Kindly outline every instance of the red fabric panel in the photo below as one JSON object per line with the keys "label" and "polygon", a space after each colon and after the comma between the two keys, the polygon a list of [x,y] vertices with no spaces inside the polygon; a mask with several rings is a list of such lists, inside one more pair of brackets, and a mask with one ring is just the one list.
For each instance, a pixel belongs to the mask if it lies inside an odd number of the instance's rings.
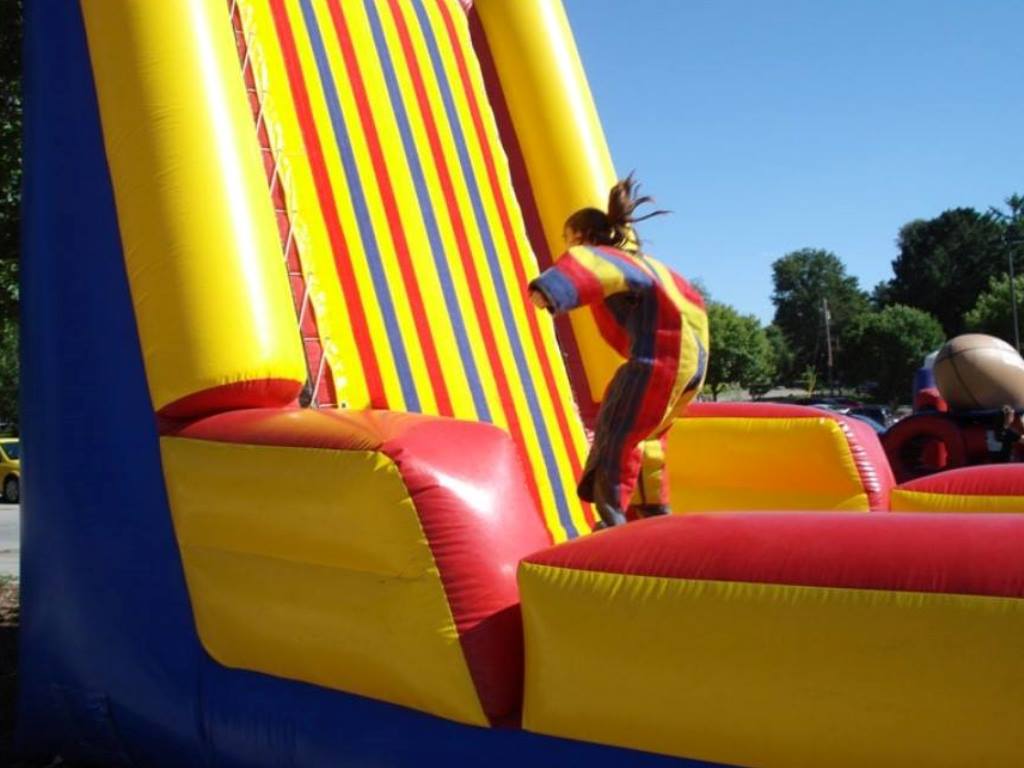
{"label": "red fabric panel", "polygon": [[1009,496],[1024,495],[1024,464],[995,464],[958,468],[914,480],[899,486],[900,490],[928,493],[939,493],[961,495],[1000,496]]}
{"label": "red fabric panel", "polygon": [[164,430],[165,435],[244,444],[343,450],[379,450],[395,462],[410,493],[442,579],[466,659],[484,710],[494,724],[516,717],[521,703],[523,666],[522,636],[515,571],[520,558],[550,545],[550,538],[530,493],[515,444],[504,431],[491,425],[414,414],[380,411],[351,412],[290,409],[233,411]]}
{"label": "red fabric panel", "polygon": [[991,514],[841,514],[831,513],[746,513],[663,517],[644,520],[575,540],[527,557],[525,562],[582,570],[687,579],[905,591],[1024,597],[1024,516]]}
{"label": "red fabric panel", "polygon": [[410,424],[402,433],[386,441],[382,450],[396,462],[413,497],[442,577],[464,651],[484,711],[494,724],[502,723],[517,713],[521,703],[523,666],[521,618],[515,572],[519,559],[550,544],[550,538],[529,492],[514,443],[502,430],[476,423],[433,420]]}
{"label": "red fabric panel", "polygon": [[928,387],[920,390],[916,393],[914,401],[914,412],[932,410],[942,412],[949,412],[948,403],[944,400],[936,387]]}
{"label": "red fabric panel", "polygon": [[[897,481],[906,482],[914,479],[915,475],[930,474],[939,470],[962,466],[967,462],[966,432],[950,417],[938,412],[921,412],[908,416],[890,427],[884,435],[884,447]],[[930,446],[942,446],[941,452]],[[935,464],[926,463],[926,460],[935,460]]]}
{"label": "red fabric panel", "polygon": [[887,511],[890,507],[891,490],[895,484],[895,479],[883,446],[876,432],[866,423],[857,419],[848,417],[835,418],[843,430],[857,469],[869,500],[869,508],[873,511]]}
{"label": "red fabric panel", "polygon": [[262,379],[244,381],[212,388],[189,395],[165,406],[157,413],[158,417],[165,419],[189,419],[233,409],[277,407],[289,405],[297,399],[302,389],[303,383],[292,379]]}

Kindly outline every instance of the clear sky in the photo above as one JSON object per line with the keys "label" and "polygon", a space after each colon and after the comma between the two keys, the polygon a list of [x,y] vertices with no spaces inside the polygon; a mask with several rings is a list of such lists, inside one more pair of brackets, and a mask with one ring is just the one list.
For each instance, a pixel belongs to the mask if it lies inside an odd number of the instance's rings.
{"label": "clear sky", "polygon": [[770,263],[779,256],[803,246],[835,251],[867,290],[890,276],[896,235],[901,224],[963,204],[984,210],[1024,187],[1024,0],[564,0],[619,174],[635,168],[647,191],[676,214],[641,225],[650,251],[689,277],[700,277],[716,298],[767,321],[772,317]]}

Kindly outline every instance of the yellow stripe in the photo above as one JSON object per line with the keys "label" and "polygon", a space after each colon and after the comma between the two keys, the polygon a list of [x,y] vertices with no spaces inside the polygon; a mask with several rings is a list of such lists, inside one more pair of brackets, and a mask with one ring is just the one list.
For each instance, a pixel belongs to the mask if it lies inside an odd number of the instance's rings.
{"label": "yellow stripe", "polygon": [[307,288],[310,292],[320,337],[332,371],[339,406],[359,409],[369,407],[370,401],[348,310],[343,298],[334,260],[334,256],[320,208],[310,166],[288,86],[288,80],[267,0],[242,0],[241,10],[261,99],[263,114],[277,162]]}
{"label": "yellow stripe", "polygon": [[[393,240],[382,201],[380,188],[371,159],[367,138],[361,123],[353,89],[350,85],[330,14],[324,4],[313,5],[317,16],[324,46],[335,81],[335,91],[339,99],[359,179],[347,178],[345,196],[351,201],[356,184],[362,190],[371,221],[372,231],[360,231],[353,220],[350,229],[346,227],[352,241],[355,259],[366,261],[372,257],[372,238],[376,237],[376,243],[395,311],[399,331],[408,360],[415,390],[420,399],[420,411],[436,413],[437,409],[421,345],[415,331],[415,323],[404,286]],[[353,44],[357,52],[368,44],[351,14],[347,13]],[[389,357],[384,363],[398,376],[393,357]],[[362,295],[368,297],[377,295],[371,282],[371,291]],[[328,134],[332,141],[343,140],[332,133]]]}
{"label": "yellow stripe", "polygon": [[892,511],[919,512],[1003,512],[1007,513],[1024,512],[1024,496],[971,495],[952,493],[930,493],[896,489],[892,494]]}
{"label": "yellow stripe", "polygon": [[[423,120],[423,115],[419,108],[408,68],[404,64],[404,54],[389,10],[385,7],[379,7],[383,33],[394,62],[398,86],[409,122],[414,144],[423,169],[426,188],[438,225],[439,235],[452,276],[456,298],[462,312],[467,334],[485,398],[495,424],[508,428],[502,412],[500,399],[495,383],[495,372],[490,368],[480,327],[471,299],[454,232],[449,219],[437,169],[433,159]],[[456,414],[465,417],[476,412],[470,401],[462,405]],[[428,79],[429,73],[424,73],[424,79]]]}
{"label": "yellow stripe", "polygon": [[724,418],[684,418],[676,421],[669,432],[668,455],[673,510],[677,513],[740,510],[835,510],[868,511],[869,502],[845,435],[837,423],[828,418],[768,419]]}
{"label": "yellow stripe", "polygon": [[526,459],[532,468],[540,489],[548,529],[555,530],[560,527],[554,507],[551,480],[547,474],[535,430],[531,430],[532,421],[523,388],[516,385],[516,367],[509,336],[505,329],[496,293],[497,288],[488,278],[490,273],[479,225],[476,221],[467,183],[456,148],[454,128],[449,122],[423,35],[423,30],[419,29],[413,9],[402,6],[402,10],[425,83],[447,164],[451,174],[458,207],[461,212],[472,257],[480,283],[489,323],[494,330],[497,352],[505,374],[509,379],[513,406],[526,437]]}
{"label": "yellow stripe", "polygon": [[[397,203],[397,211],[409,246],[410,258],[422,296],[427,318],[438,356],[442,375],[448,387],[456,417],[477,419],[468,383],[463,367],[451,318],[447,310],[444,296],[411,171],[411,158],[406,157],[398,124],[395,105],[391,103],[384,76],[381,58],[389,52],[377,50],[365,9],[361,3],[356,3],[348,17],[374,117]],[[403,335],[410,340],[418,339],[415,325],[403,326]],[[421,407],[426,412],[432,411],[426,398]],[[390,56],[396,56],[393,48]]]}
{"label": "yellow stripe", "polygon": [[519,573],[526,643],[524,727],[531,731],[729,764],[771,768],[891,766],[1009,766],[1021,763],[1020,721],[1024,714],[1024,662],[1019,647],[1024,630],[1024,599],[672,579],[578,571],[525,564]]}
{"label": "yellow stripe", "polygon": [[310,99],[314,121],[320,141],[341,227],[351,255],[354,275],[362,298],[387,400],[392,409],[401,410],[406,407],[397,371],[393,363],[395,353],[391,348],[380,303],[375,298],[376,294],[364,245],[360,237],[348,180],[345,174],[311,44],[299,0],[287,0],[289,13],[296,39],[296,44]]}
{"label": "yellow stripe", "polygon": [[200,639],[209,653],[221,663],[384,700],[471,724],[487,725],[468,669],[443,585],[414,506],[395,464],[377,452],[242,445],[163,437],[161,451],[171,508]]}
{"label": "yellow stripe", "polygon": [[[519,258],[523,273],[529,279],[538,267],[528,238],[516,195],[511,183],[511,172],[493,113],[487,106],[489,102],[481,72],[472,53],[473,47],[464,15],[452,13],[462,49],[467,52],[467,65],[477,99],[480,105],[487,142],[491,147],[502,195],[508,207],[515,238],[519,247]],[[552,323],[540,322],[539,327],[542,340],[541,354],[546,355],[556,383],[555,396],[567,407],[572,443],[565,448],[574,451],[581,457],[588,449],[585,435],[572,406],[573,397],[571,388]],[[586,526],[581,516],[578,524]]]}
{"label": "yellow stripe", "polygon": [[194,0],[177,4],[141,5],[123,0],[82,2],[124,253],[151,395],[156,410],[196,392],[218,386],[271,378],[305,380],[305,368],[278,237],[226,7]]}

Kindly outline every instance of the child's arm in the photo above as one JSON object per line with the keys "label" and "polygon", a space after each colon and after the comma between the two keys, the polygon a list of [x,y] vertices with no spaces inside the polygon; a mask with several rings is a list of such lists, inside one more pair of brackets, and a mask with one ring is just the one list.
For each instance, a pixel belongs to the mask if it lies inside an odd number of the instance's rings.
{"label": "child's arm", "polygon": [[638,276],[631,269],[630,274],[612,257],[606,257],[584,246],[572,247],[559,258],[557,262],[529,284],[531,299],[536,306],[548,309],[554,313],[560,313],[601,301],[609,296],[619,293],[634,291],[640,286],[633,285]]}

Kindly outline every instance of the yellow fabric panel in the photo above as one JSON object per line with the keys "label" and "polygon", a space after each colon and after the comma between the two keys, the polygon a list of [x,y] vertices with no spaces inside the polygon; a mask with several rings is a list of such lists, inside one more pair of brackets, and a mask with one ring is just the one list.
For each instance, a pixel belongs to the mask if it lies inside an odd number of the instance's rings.
{"label": "yellow fabric panel", "polygon": [[178,3],[141,3],[128,0],[83,0],[82,4],[126,264],[151,394],[157,409],[196,392],[223,385],[260,379],[306,380],[305,366],[276,227],[226,4],[215,0],[188,0]]}
{"label": "yellow fabric panel", "polygon": [[910,512],[1002,512],[1008,513],[1024,512],[1024,496],[995,496],[921,492],[896,489],[892,492],[891,511]]}
{"label": "yellow fabric panel", "polygon": [[406,488],[395,465],[380,453],[230,444],[178,438],[162,438],[161,447],[169,499],[200,639],[211,655],[225,665],[313,683],[403,705],[462,722],[487,725],[466,663],[438,570]]}
{"label": "yellow fabric panel", "polygon": [[[615,170],[565,13],[560,0],[476,0],[474,7],[483,25],[524,159],[551,254],[556,255],[563,251],[562,230],[567,215],[586,206],[605,207],[609,190],[616,180]],[[604,342],[590,314],[578,312],[569,315],[586,372],[592,398],[598,402],[623,359]]]}
{"label": "yellow fabric panel", "polygon": [[524,564],[519,573],[526,638],[525,727],[531,731],[737,765],[765,768],[813,768],[1010,766],[1024,763],[1020,723],[1024,713],[1024,663],[1019,644],[1024,632],[1024,601],[1017,599],[622,576]]}
{"label": "yellow fabric panel", "polygon": [[669,432],[668,457],[673,511],[678,513],[711,511],[776,510],[833,510],[867,511],[870,505],[845,435],[837,423],[827,418],[752,419],[742,418],[683,418],[675,421]]}
{"label": "yellow fabric panel", "polygon": [[638,481],[631,500],[631,505],[657,505],[666,504],[668,500],[662,498],[662,491],[664,474],[666,470],[664,449],[661,438],[642,441],[639,446],[642,456]]}

